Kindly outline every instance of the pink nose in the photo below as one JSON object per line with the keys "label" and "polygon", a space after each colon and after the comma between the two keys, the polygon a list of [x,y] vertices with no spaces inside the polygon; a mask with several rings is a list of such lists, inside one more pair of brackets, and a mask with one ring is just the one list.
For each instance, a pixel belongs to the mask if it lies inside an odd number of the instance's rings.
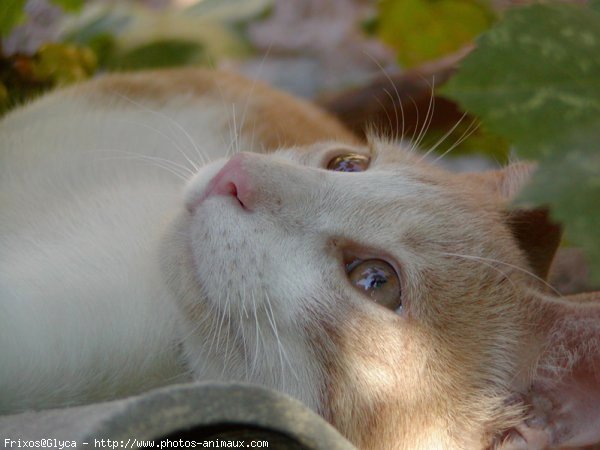
{"label": "pink nose", "polygon": [[242,208],[247,209],[251,209],[251,202],[252,192],[247,174],[243,164],[248,157],[244,153],[240,153],[230,159],[223,167],[209,182],[204,192],[198,200],[194,202],[189,208],[191,212],[201,203],[206,199],[213,196],[229,196],[237,200]]}

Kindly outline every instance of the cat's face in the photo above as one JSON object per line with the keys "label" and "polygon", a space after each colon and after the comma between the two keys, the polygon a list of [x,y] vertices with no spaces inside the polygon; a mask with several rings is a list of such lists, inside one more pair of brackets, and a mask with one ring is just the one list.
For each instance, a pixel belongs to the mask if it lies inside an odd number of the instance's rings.
{"label": "cat's face", "polygon": [[520,382],[515,366],[529,359],[524,343],[527,313],[518,293],[528,285],[527,265],[507,227],[501,179],[450,174],[422,163],[419,157],[379,140],[364,148],[331,143],[279,151],[269,155],[243,154],[207,165],[188,183],[169,252],[177,267],[170,269],[170,283],[176,286],[188,326],[184,333],[184,352],[190,368],[198,379],[233,379],[258,383],[290,393],[323,415],[363,449],[377,442],[395,442],[399,448],[475,447],[483,444],[487,430],[519,413],[506,405],[509,388]]}

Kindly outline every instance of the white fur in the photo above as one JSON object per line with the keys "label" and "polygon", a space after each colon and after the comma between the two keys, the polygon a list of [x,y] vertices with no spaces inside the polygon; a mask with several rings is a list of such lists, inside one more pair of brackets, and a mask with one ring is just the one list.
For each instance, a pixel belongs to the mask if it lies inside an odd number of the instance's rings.
{"label": "white fur", "polygon": [[160,157],[190,168],[187,158],[199,162],[197,146],[210,157],[223,156],[232,137],[217,132],[230,118],[223,105],[176,98],[159,109],[154,105],[143,106],[115,95],[106,105],[91,107],[85,98],[77,99],[56,93],[13,114],[0,123],[0,189],[2,196],[0,231],[0,339],[2,355],[0,367],[0,411],[83,402],[127,394],[188,377],[179,360],[178,333],[179,314],[160,273],[157,243],[171,213],[181,206],[183,179],[156,165],[159,160],[142,160],[140,156]]}

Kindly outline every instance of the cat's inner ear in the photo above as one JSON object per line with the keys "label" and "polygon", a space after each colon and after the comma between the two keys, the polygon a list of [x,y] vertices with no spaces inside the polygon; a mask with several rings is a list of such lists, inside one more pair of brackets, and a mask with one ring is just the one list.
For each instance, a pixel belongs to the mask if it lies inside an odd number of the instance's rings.
{"label": "cat's inner ear", "polygon": [[527,392],[521,392],[522,400],[527,412],[522,422],[508,432],[506,441],[499,449],[547,449],[580,448],[600,441],[600,292],[557,299],[535,299],[537,317],[531,324],[541,337],[536,366],[521,368],[532,373]]}
{"label": "cat's inner ear", "polygon": [[519,246],[526,256],[532,270],[535,275],[544,280],[547,278],[553,260],[562,238],[562,227],[551,220],[548,208],[526,209],[520,209],[516,208],[509,211],[508,212],[506,221]]}

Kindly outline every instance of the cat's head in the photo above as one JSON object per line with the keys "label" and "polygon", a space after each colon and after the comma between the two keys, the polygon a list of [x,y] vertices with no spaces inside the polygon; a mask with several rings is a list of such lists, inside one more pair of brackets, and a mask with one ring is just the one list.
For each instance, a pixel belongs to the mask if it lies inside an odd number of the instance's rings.
{"label": "cat's head", "polygon": [[[360,448],[514,448],[543,448],[600,439],[592,429],[600,414],[584,412],[585,400],[557,405],[566,392],[584,392],[588,399],[600,399],[599,389],[587,384],[600,381],[593,363],[600,364],[599,352],[591,348],[600,342],[600,308],[591,304],[574,306],[545,296],[543,280],[561,235],[543,211],[510,212],[506,206],[530,176],[531,166],[519,164],[492,173],[452,174],[424,163],[419,156],[378,139],[366,146],[356,147],[332,142],[281,150],[269,155],[244,153],[207,165],[189,182],[163,256],[169,283],[174,288],[187,321],[183,337],[184,354],[190,369],[198,379],[233,379],[262,384],[291,394],[323,415]],[[552,415],[557,407],[567,417],[561,421]],[[570,331],[578,326],[588,344]]]}

